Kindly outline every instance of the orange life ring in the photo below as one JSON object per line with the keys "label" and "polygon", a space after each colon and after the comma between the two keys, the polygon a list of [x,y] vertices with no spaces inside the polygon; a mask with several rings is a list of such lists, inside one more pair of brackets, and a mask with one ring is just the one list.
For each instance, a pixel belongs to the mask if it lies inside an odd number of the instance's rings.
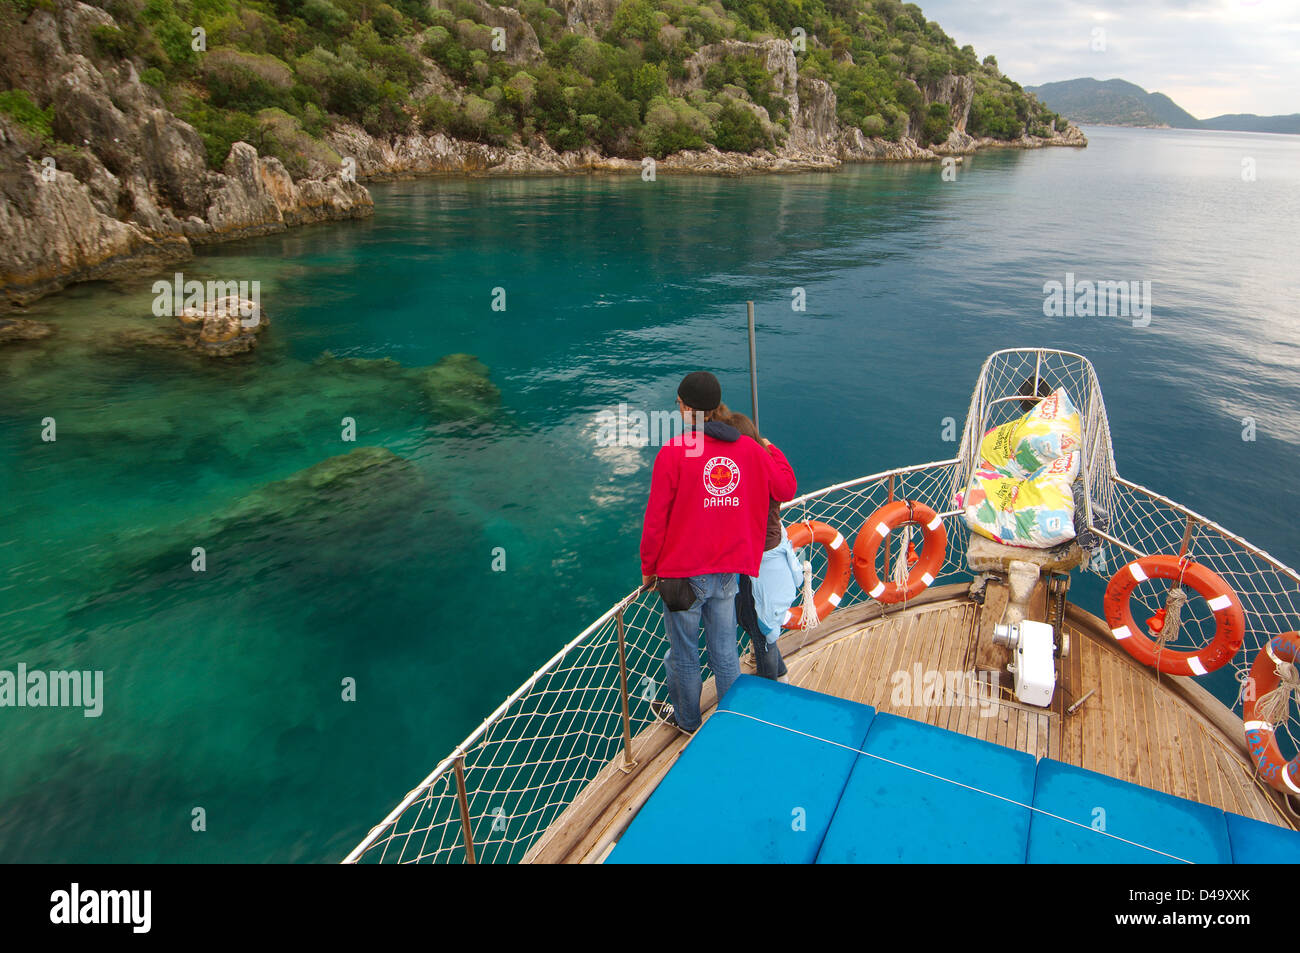
{"label": "orange life ring", "polygon": [[[1160,654],[1158,670],[1170,674],[1192,676],[1204,675],[1221,667],[1231,660],[1242,644],[1245,633],[1244,613],[1237,596],[1221,577],[1203,565],[1173,556],[1157,555],[1134,560],[1116,572],[1108,585],[1104,599],[1105,616],[1115,638],[1132,656],[1148,666],[1156,667],[1156,643],[1142,634],[1130,611],[1129,598],[1136,585],[1148,579],[1166,579],[1187,584],[1207,600],[1217,622],[1216,636],[1208,645],[1196,651],[1182,651],[1165,648]],[[1164,609],[1147,622],[1157,630],[1163,626]]]}
{"label": "orange life ring", "polygon": [[[854,544],[852,558],[854,576],[859,586],[877,601],[891,604],[914,598],[932,584],[943,563],[946,554],[947,536],[941,517],[925,504],[900,500],[885,505],[872,514],[863,525]],[[922,551],[910,567],[906,588],[894,582],[881,582],[876,572],[875,562],[880,543],[890,531],[910,522],[921,523],[923,544]]]}
{"label": "orange life ring", "polygon": [[1275,789],[1286,794],[1300,794],[1300,753],[1289,762],[1285,760],[1277,743],[1273,724],[1267,721],[1258,720],[1256,713],[1257,700],[1275,689],[1280,681],[1275,667],[1280,663],[1295,664],[1300,654],[1300,634],[1293,631],[1274,636],[1256,656],[1249,677],[1253,685],[1252,697],[1244,702],[1243,719],[1246,742],[1260,776]]}
{"label": "orange life ring", "polygon": [[[825,547],[828,562],[825,578],[814,594],[814,606],[819,620],[823,619],[838,606],[848,587],[851,570],[849,548],[842,534],[831,525],[818,521],[807,521],[793,524],[786,528],[792,547],[797,549],[812,542]],[[799,629],[803,620],[803,606],[793,606],[787,613],[782,625],[786,629]]]}

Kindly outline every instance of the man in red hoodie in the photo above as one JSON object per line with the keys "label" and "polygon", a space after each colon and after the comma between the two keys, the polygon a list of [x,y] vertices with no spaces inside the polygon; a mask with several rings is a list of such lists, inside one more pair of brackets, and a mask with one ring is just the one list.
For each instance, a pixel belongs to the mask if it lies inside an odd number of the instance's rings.
{"label": "man in red hoodie", "polygon": [[[699,371],[686,375],[678,389],[678,403],[688,431],[662,447],[656,458],[641,540],[643,585],[656,578],[665,601],[665,623],[670,647],[665,657],[666,682],[671,704],[654,702],[651,709],[666,722],[690,734],[699,727],[702,680],[699,652],[699,631],[702,618],[709,660],[720,701],[739,674],[735,606],[739,573],[757,577],[763,553],[770,499],[784,502],[794,498],[796,486],[793,470],[780,450],[765,440],[766,448],[728,425],[711,418],[721,403],[721,386],[713,374]],[[670,611],[669,602],[678,602],[679,611]]]}

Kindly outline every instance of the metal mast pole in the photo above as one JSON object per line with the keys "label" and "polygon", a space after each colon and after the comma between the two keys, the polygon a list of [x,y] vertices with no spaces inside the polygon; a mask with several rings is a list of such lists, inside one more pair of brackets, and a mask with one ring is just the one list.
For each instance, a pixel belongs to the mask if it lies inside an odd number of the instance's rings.
{"label": "metal mast pole", "polygon": [[760,429],[759,424],[758,397],[756,370],[756,351],[754,313],[754,306],[752,300],[747,302],[747,314],[751,393],[751,402],[752,418],[756,429]]}

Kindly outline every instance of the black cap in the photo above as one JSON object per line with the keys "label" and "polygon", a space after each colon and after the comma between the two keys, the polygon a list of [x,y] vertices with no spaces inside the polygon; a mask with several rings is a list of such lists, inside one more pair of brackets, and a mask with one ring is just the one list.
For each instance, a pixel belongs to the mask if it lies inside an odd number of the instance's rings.
{"label": "black cap", "polygon": [[714,375],[705,371],[698,371],[687,374],[679,386],[677,394],[687,406],[693,409],[706,412],[716,409],[721,402],[721,392],[720,383]]}

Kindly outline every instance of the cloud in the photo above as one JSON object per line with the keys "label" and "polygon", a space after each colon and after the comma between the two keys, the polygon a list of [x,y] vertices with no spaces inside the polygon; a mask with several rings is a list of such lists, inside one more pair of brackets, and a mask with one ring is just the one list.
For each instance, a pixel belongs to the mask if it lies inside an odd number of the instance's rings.
{"label": "cloud", "polygon": [[1200,119],[1226,113],[1288,114],[1300,111],[1300,4],[1289,0],[1007,0],[931,0],[922,7],[928,19],[938,22],[959,45],[972,44],[981,58],[992,53],[1006,75],[1025,86],[1089,76],[1099,79],[1121,78],[1166,95]]}

